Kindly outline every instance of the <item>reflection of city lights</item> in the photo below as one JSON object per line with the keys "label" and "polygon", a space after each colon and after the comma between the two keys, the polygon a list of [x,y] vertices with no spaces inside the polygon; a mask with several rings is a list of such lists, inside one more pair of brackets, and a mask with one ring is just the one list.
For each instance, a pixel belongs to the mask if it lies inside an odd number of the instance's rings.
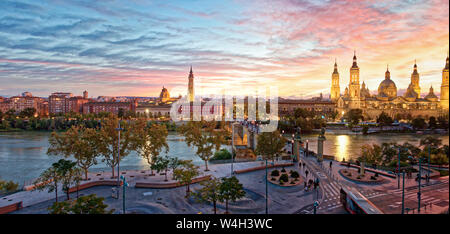
{"label": "reflection of city lights", "polygon": [[337,136],[337,143],[338,145],[336,155],[336,160],[340,161],[344,158],[349,158],[351,157],[347,155],[348,153],[349,136],[347,135],[341,135]]}

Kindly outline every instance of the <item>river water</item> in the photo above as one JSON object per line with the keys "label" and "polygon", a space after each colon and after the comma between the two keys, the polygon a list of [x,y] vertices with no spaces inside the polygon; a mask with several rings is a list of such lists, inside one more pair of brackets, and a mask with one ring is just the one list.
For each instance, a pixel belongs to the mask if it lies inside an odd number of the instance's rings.
{"label": "river water", "polygon": [[[33,179],[37,177],[54,162],[62,158],[57,156],[49,156],[46,154],[48,146],[48,139],[51,133],[45,132],[12,132],[10,133],[0,133],[0,179],[7,180],[12,180],[21,184],[25,182],[29,183]],[[384,142],[393,142],[402,143],[407,141],[413,144],[418,144],[421,138],[425,137],[424,135],[408,134],[394,134],[358,135],[336,135],[326,134],[327,139],[324,143],[324,154],[331,155],[335,155],[337,160],[356,158],[360,153],[361,146],[365,144],[380,144]],[[195,164],[202,165],[203,161],[195,155],[195,150],[187,146],[182,136],[170,132],[168,139],[169,151],[168,155],[171,157],[177,157],[181,159],[191,159]],[[134,152],[121,160],[121,168],[130,170],[135,169],[149,169],[148,165],[146,161],[140,157]],[[308,140],[310,150],[317,151],[317,135],[306,135],[301,137],[304,141]],[[89,171],[111,171],[100,159],[98,164],[93,166]],[[449,144],[449,135],[445,136],[439,136],[443,141],[444,144]],[[225,148],[230,149],[230,146],[224,146]]]}

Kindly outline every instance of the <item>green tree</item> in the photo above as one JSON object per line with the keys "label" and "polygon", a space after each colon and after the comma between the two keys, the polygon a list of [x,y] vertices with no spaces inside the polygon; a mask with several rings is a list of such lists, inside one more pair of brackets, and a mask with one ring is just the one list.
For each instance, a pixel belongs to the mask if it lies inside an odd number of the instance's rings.
{"label": "green tree", "polygon": [[438,125],[437,122],[436,118],[433,116],[432,115],[429,119],[429,120],[428,124],[429,128],[434,129],[436,129]]}
{"label": "green tree", "polygon": [[48,193],[55,192],[55,196],[56,204],[58,201],[58,185],[60,182],[62,178],[59,168],[57,163],[53,163],[51,167],[45,170],[34,182],[34,188],[35,190],[39,190],[41,191],[47,189]]}
{"label": "green tree", "polygon": [[194,147],[197,149],[196,153],[205,163],[205,171],[209,171],[208,166],[208,162],[213,155],[213,150],[219,151],[221,145],[226,143],[227,130],[219,129],[215,129],[217,125],[215,121],[191,121],[179,127],[178,130],[181,134],[185,136],[185,141],[189,147]]}
{"label": "green tree", "polygon": [[12,181],[6,181],[0,180],[0,191],[3,192],[8,193],[17,191],[19,185],[16,183]]}
{"label": "green tree", "polygon": [[388,126],[392,124],[393,123],[393,119],[387,114],[383,111],[377,118],[377,123],[378,123],[383,126]]}
{"label": "green tree", "polygon": [[199,175],[199,167],[194,165],[191,160],[186,160],[188,161],[184,161],[181,167],[174,170],[175,179],[181,183],[179,184],[186,185],[186,197],[189,197],[190,189],[190,184],[192,183],[192,179],[193,179]]}
{"label": "green tree", "polygon": [[157,157],[155,163],[154,162],[153,167],[159,174],[162,171],[166,172],[165,173],[165,181],[168,181],[167,176],[167,172],[169,167],[170,161],[170,160],[167,156],[165,157]]}
{"label": "green tree", "polygon": [[280,154],[286,143],[286,139],[282,136],[278,130],[271,132],[264,132],[258,135],[258,138],[256,152],[258,155],[262,155],[265,159],[270,160],[274,160],[276,156]]}
{"label": "green tree", "polygon": [[220,189],[221,183],[220,179],[219,179],[212,177],[211,179],[204,181],[200,182],[201,188],[195,191],[194,196],[198,202],[209,202],[213,204],[213,209],[215,215],[217,212],[217,201],[219,201],[220,195]]}
{"label": "green tree", "polygon": [[351,124],[356,125],[361,121],[359,120],[364,120],[363,114],[361,109],[351,109],[351,110],[346,113],[345,112],[345,117]]}
{"label": "green tree", "polygon": [[[164,148],[166,153],[168,152],[169,148],[167,141],[168,132],[166,126],[161,124],[153,124],[149,127],[144,127],[143,131],[140,131],[139,143],[137,150],[138,154],[145,159],[150,166],[151,170],[152,170],[151,174],[153,175],[153,165],[156,161],[159,155]],[[139,124],[141,126],[146,125],[145,121]]]}
{"label": "green tree", "polygon": [[94,129],[89,129],[82,126],[72,126],[69,130],[61,134],[57,134],[56,132],[53,132],[49,139],[50,148],[48,148],[47,154],[52,155],[62,155],[67,158],[71,156],[75,158],[77,164],[84,172],[85,176],[85,180],[88,180],[88,171],[90,167],[97,164],[97,157],[101,155],[97,148],[98,132]]}
{"label": "green tree", "polygon": [[104,202],[104,197],[98,197],[94,194],[92,194],[87,196],[83,196],[73,201],[56,202],[49,208],[50,214],[112,214],[114,211],[114,209],[108,211],[106,208],[108,207]]}
{"label": "green tree", "polygon": [[102,161],[103,161],[111,168],[113,178],[115,175],[114,169],[120,161],[132,151],[138,149],[142,140],[140,138],[142,135],[141,131],[145,128],[145,123],[141,121],[127,122],[129,121],[121,121],[120,126],[122,129],[120,135],[120,153],[118,150],[118,135],[119,119],[113,115],[109,115],[109,117],[104,119],[101,123],[101,127],[98,133],[98,139],[96,142],[98,151],[103,157]]}
{"label": "green tree", "polygon": [[180,160],[180,159],[176,157],[172,157],[171,159],[170,157],[169,167],[172,171],[173,172],[172,179],[175,180],[175,175],[174,170],[183,165],[184,161],[185,160]]}
{"label": "green tree", "polygon": [[229,201],[235,202],[237,200],[245,196],[245,192],[243,188],[243,186],[235,176],[232,177],[228,178],[222,178],[222,182],[219,187],[219,199],[221,202],[225,202],[226,212],[224,212],[228,214],[228,205]]}
{"label": "green tree", "polygon": [[412,125],[415,130],[420,129],[424,129],[426,125],[426,123],[424,119],[419,117],[412,119]]}

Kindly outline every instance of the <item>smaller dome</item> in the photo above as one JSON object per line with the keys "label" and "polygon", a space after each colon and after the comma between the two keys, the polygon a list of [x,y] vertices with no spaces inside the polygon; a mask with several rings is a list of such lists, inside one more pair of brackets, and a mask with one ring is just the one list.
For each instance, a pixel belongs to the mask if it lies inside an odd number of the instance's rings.
{"label": "smaller dome", "polygon": [[168,101],[166,100],[170,99],[170,95],[167,89],[163,86],[163,87],[160,94],[160,100],[163,102]]}
{"label": "smaller dome", "polygon": [[426,97],[425,95],[425,98],[426,100],[431,101],[437,101],[438,99],[438,98],[434,93],[434,91],[431,85],[429,93]]}

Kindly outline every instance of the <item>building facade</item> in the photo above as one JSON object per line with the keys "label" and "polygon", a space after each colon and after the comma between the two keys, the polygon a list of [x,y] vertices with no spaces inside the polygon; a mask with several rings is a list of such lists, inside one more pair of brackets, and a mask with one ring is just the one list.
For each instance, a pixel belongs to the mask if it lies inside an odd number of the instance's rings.
{"label": "building facade", "polygon": [[[428,93],[425,97],[421,98],[421,89],[419,83],[419,75],[416,62],[414,65],[410,83],[407,90],[403,96],[397,96],[397,87],[395,83],[391,78],[391,74],[388,67],[385,73],[385,79],[379,84],[377,95],[372,95],[363,82],[362,87],[359,86],[359,69],[356,62],[356,53],[353,58],[353,64],[350,70],[350,82],[348,88],[345,89],[345,94],[336,99],[336,109],[341,116],[351,109],[362,109],[365,116],[369,119],[376,119],[383,111],[393,117],[399,114],[410,115],[414,117],[421,116],[423,117],[448,115],[448,99],[449,87],[448,83],[449,59],[447,55],[446,64],[442,76],[441,95],[440,99],[434,94],[434,90],[431,86]],[[332,83],[335,83],[335,76],[332,76]]]}
{"label": "building facade", "polygon": [[125,112],[130,111],[135,112],[138,105],[138,103],[136,99],[134,101],[128,102],[89,102],[84,104],[83,107],[83,114],[87,114],[92,113],[97,114],[101,112],[107,112],[112,113],[117,115],[121,109]]}

